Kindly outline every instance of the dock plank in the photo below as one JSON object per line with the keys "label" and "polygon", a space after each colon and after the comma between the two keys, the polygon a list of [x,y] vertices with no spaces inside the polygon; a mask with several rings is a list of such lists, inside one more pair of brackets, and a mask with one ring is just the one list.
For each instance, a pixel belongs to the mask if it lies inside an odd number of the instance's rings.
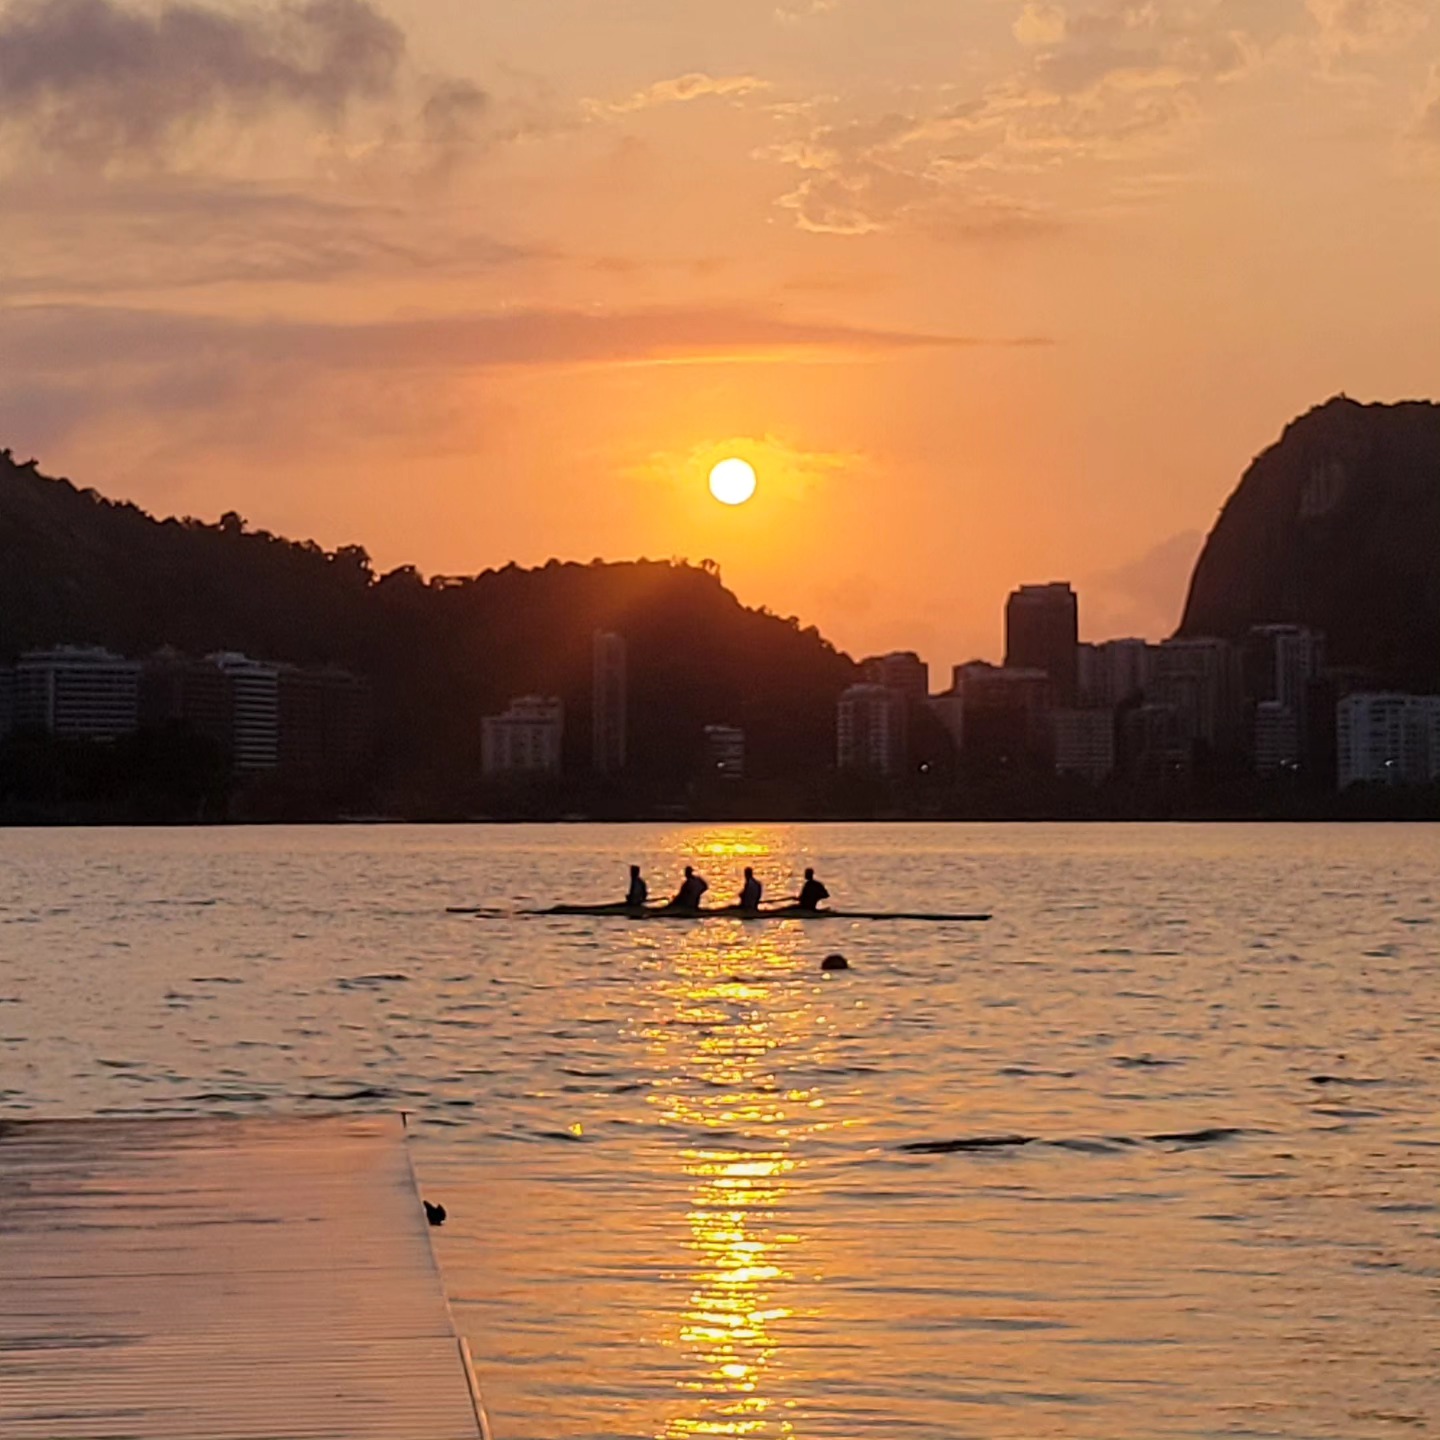
{"label": "dock plank", "polygon": [[386,1116],[316,1119],[118,1119],[0,1122],[0,1435],[6,1440],[476,1440],[486,1434],[482,1411],[440,1282],[399,1119]]}

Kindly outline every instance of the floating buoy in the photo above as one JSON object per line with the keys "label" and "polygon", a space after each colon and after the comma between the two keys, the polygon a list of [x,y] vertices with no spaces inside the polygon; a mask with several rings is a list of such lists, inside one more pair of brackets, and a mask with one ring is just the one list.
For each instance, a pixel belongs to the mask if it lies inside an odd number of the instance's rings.
{"label": "floating buoy", "polygon": [[849,962],[843,954],[833,953],[826,956],[822,962],[821,970],[830,971],[848,970]]}
{"label": "floating buoy", "polygon": [[447,1213],[443,1204],[433,1204],[427,1200],[422,1200],[427,1220],[431,1226],[441,1226],[447,1217]]}

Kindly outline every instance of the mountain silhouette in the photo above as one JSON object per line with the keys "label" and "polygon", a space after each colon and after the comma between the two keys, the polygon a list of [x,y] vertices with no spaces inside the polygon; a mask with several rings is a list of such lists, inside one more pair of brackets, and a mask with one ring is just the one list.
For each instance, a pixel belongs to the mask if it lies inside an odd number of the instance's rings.
{"label": "mountain silhouette", "polygon": [[1238,638],[1252,625],[1277,622],[1309,625],[1326,633],[1330,663],[1366,670],[1380,684],[1426,688],[1440,686],[1440,406],[1429,402],[1365,405],[1340,395],[1288,424],[1280,440],[1254,460],[1224,507],[1196,565],[1179,634]]}

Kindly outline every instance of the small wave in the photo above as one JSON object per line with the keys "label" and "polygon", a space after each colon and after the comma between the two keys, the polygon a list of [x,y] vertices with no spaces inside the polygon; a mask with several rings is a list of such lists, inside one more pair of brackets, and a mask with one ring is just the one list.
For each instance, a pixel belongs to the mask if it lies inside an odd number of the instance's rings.
{"label": "small wave", "polygon": [[1148,1139],[1155,1143],[1187,1145],[1199,1145],[1219,1143],[1242,1135],[1246,1132],[1238,1127],[1215,1126],[1203,1128],[1191,1131],[1165,1132],[1149,1135]]}
{"label": "small wave", "polygon": [[1156,1068],[1166,1068],[1183,1063],[1179,1061],[1154,1057],[1148,1054],[1137,1056],[1129,1056],[1123,1055],[1114,1057],[1113,1063],[1123,1068],[1141,1069]]}
{"label": "small wave", "polygon": [[392,1098],[399,1092],[388,1086],[360,1086],[346,1090],[305,1092],[299,1097],[305,1100],[335,1103],[348,1103],[365,1100],[379,1100]]}
{"label": "small wave", "polygon": [[381,972],[352,977],[342,977],[337,981],[338,987],[344,989],[373,988],[385,984],[406,983],[412,978],[403,973]]}
{"label": "small wave", "polygon": [[1327,1074],[1318,1074],[1308,1077],[1310,1083],[1319,1086],[1337,1085],[1346,1086],[1374,1086],[1386,1083],[1383,1079],[1374,1077],[1356,1077]]}
{"label": "small wave", "polygon": [[916,1154],[942,1154],[1024,1147],[1034,1142],[1036,1137],[1019,1135],[1000,1135],[996,1136],[965,1137],[943,1141],[923,1141],[904,1143],[898,1147],[902,1152]]}
{"label": "small wave", "polygon": [[1125,1139],[1115,1140],[1111,1139],[1077,1138],[1050,1141],[1046,1143],[1055,1147],[1084,1154],[1116,1154],[1133,1145],[1135,1142]]}

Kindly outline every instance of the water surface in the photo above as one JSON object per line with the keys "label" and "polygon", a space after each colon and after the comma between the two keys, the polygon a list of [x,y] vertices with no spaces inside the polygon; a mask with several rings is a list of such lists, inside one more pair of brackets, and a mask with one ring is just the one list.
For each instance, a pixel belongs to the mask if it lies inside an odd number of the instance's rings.
{"label": "water surface", "polygon": [[[436,1239],[457,1319],[472,1341],[500,1440],[717,1436],[911,1440],[1165,1436],[1396,1437],[1440,1432],[1440,829],[1384,826],[519,827],[0,831],[0,1115],[406,1109],[423,1186],[452,1216]],[[749,862],[779,896],[815,863],[840,904],[995,912],[990,925],[666,923],[446,915],[446,904],[520,905],[618,894],[630,859],[645,864],[657,892],[691,859],[726,899]],[[829,951],[847,954],[850,972],[821,974]]]}

